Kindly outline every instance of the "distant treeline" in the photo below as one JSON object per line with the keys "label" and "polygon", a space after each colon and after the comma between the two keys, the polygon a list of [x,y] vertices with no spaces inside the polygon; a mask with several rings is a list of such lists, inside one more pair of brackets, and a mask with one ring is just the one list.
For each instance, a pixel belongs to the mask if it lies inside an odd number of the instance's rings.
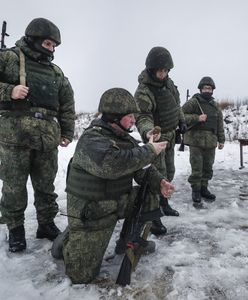
{"label": "distant treeline", "polygon": [[[248,139],[248,98],[244,99],[239,99],[235,100],[225,99],[217,100],[223,112],[224,124],[226,140],[229,141],[234,141],[240,139]],[[78,139],[83,132],[89,125],[92,120],[98,116],[94,113],[90,113],[80,112],[76,114],[75,129],[74,139]]]}
{"label": "distant treeline", "polygon": [[235,100],[231,99],[225,99],[217,100],[222,110],[224,110],[230,107],[233,107],[240,108],[241,106],[248,105],[248,98],[239,99],[239,98]]}

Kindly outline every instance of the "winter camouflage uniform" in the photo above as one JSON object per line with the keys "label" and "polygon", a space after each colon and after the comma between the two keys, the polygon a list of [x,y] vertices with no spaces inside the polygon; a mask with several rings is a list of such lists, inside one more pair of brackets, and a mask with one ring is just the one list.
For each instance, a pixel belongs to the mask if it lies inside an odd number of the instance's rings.
{"label": "winter camouflage uniform", "polygon": [[[96,119],[91,124],[84,132],[79,140],[72,160],[69,166],[67,184],[66,190],[68,194],[68,202],[67,206],[68,212],[69,233],[64,240],[63,249],[63,255],[66,269],[66,273],[71,279],[73,283],[86,283],[92,281],[99,273],[103,257],[116,224],[117,220],[129,216],[132,210],[134,201],[137,191],[137,187],[132,186],[133,179],[140,184],[145,172],[142,168],[155,159],[156,155],[151,144],[147,144],[139,148],[137,143],[126,131],[122,131],[115,129],[102,119]],[[151,192],[146,199],[144,211],[150,211],[158,208],[158,197],[156,196],[160,191],[160,181],[164,178],[154,167],[148,178]],[[122,99],[121,103],[124,107],[126,102]],[[121,112],[121,106],[115,108]]]}
{"label": "winter camouflage uniform", "polygon": [[[208,187],[208,181],[213,177],[213,165],[215,157],[215,149],[218,143],[224,144],[225,140],[223,121],[223,115],[217,103],[215,102],[213,97],[209,100],[204,99],[200,94],[196,94],[191,98],[182,107],[189,130],[184,134],[184,143],[190,147],[190,160],[192,172],[188,180],[193,190],[201,190],[202,187]],[[207,121],[200,123],[198,120],[203,111],[207,116]]]}
{"label": "winter camouflage uniform", "polygon": [[174,158],[175,134],[175,129],[177,128],[179,121],[184,121],[184,117],[180,105],[179,93],[172,80],[168,77],[162,82],[159,82],[153,79],[149,74],[147,70],[144,70],[139,76],[139,85],[135,94],[135,98],[140,108],[141,112],[137,117],[136,125],[144,141],[147,141],[146,135],[148,131],[154,128],[154,126],[160,126],[162,129],[162,134],[160,140],[169,142],[165,150],[157,159],[155,164],[158,170],[170,181],[173,179],[175,173]]}
{"label": "winter camouflage uniform", "polygon": [[[44,55],[30,47],[24,37],[16,42],[16,47],[9,49],[0,52],[0,158],[1,162],[0,169],[0,177],[3,181],[1,205],[2,222],[7,224],[9,229],[17,227],[24,223],[24,212],[27,206],[27,192],[26,185],[29,174],[34,190],[35,205],[39,224],[46,224],[52,222],[58,210],[58,206],[55,201],[57,196],[54,191],[54,181],[57,170],[57,147],[62,137],[66,138],[71,141],[73,137],[75,116],[73,91],[69,82],[59,67],[44,59]],[[25,64],[26,80],[29,91],[27,99],[15,101],[11,99],[12,88],[20,84],[19,72],[20,68],[19,54],[20,50],[25,54]]]}
{"label": "winter camouflage uniform", "polygon": [[[176,133],[176,129],[180,123],[186,126],[183,114],[180,105],[180,98],[178,90],[174,83],[168,75],[162,80],[158,79],[156,76],[157,71],[161,70],[168,71],[174,67],[173,61],[169,51],[162,47],[153,47],[149,52],[145,63],[146,69],[142,71],[138,78],[139,84],[134,96],[141,111],[141,112],[137,117],[136,125],[141,135],[144,142],[147,142],[147,133],[156,126],[161,127],[161,134],[160,141],[168,141],[166,149],[162,151],[155,161],[155,166],[169,181],[173,180],[175,172],[174,155],[174,150]],[[171,208],[166,197],[160,197],[160,204],[163,211],[166,216],[179,216],[179,212]],[[151,230],[152,233],[157,235],[164,234],[167,232],[166,228],[159,219],[154,221]]]}

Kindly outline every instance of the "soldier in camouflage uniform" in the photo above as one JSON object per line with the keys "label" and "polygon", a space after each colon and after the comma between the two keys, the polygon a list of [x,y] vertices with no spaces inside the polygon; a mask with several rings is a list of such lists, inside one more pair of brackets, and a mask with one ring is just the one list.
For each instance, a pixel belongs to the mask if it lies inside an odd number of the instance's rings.
{"label": "soldier in camouflage uniform", "polygon": [[58,211],[56,200],[57,196],[54,191],[54,182],[57,170],[57,145],[67,146],[73,138],[75,113],[73,91],[69,82],[59,67],[51,63],[53,56],[54,48],[61,43],[60,32],[56,25],[46,19],[38,18],[31,21],[25,32],[25,36],[16,42],[16,47],[1,50],[0,55],[0,157],[1,161],[0,170],[0,177],[3,182],[0,207],[2,216],[1,223],[6,223],[9,230],[9,251],[14,252],[25,250],[26,246],[24,223],[24,212],[27,206],[27,191],[26,187],[28,176],[30,176],[34,192],[34,203],[36,210],[38,223],[37,238],[46,238],[53,240],[60,232],[54,223],[54,219]]}
{"label": "soldier in camouflage uniform", "polygon": [[[142,168],[153,161],[156,157],[166,146],[166,142],[154,143],[152,136],[148,144],[139,147],[135,139],[129,135],[130,129],[135,123],[134,113],[139,111],[132,95],[126,90],[119,88],[113,88],[105,92],[100,99],[99,110],[102,114],[101,118],[93,120],[91,124],[79,139],[73,158],[69,165],[66,192],[67,190],[67,206],[69,227],[64,233],[58,236],[53,243],[52,254],[56,259],[60,257],[61,238],[63,242],[63,256],[67,275],[71,278],[73,283],[89,283],[99,274],[102,260],[117,221],[130,215],[138,188],[132,186],[133,179],[140,184],[145,172]],[[175,188],[153,167],[149,174],[149,184],[151,192],[146,199],[144,211],[154,210],[159,213],[157,192],[167,197]],[[155,250],[154,242],[144,240],[146,250],[150,252]],[[118,242],[118,253],[120,253],[120,244],[123,248],[122,253],[127,248],[122,235]]]}
{"label": "soldier in camouflage uniform", "polygon": [[208,201],[214,201],[216,197],[208,189],[208,181],[213,177],[213,165],[215,157],[215,150],[218,144],[218,149],[222,149],[224,147],[225,137],[224,133],[223,116],[221,111],[218,105],[212,96],[215,88],[215,83],[211,77],[203,77],[199,83],[198,87],[201,92],[196,94],[184,104],[182,108],[189,128],[184,137],[184,143],[190,147],[190,162],[192,170],[188,180],[191,185],[193,205],[197,208],[202,208],[203,206],[200,198],[203,197]]}
{"label": "soldier in camouflage uniform", "polygon": [[[180,105],[180,101],[178,89],[168,75],[169,71],[174,67],[172,58],[168,50],[162,47],[155,47],[150,50],[146,59],[146,69],[142,71],[138,78],[139,84],[134,96],[140,108],[141,112],[138,116],[136,125],[144,141],[147,142],[154,126],[160,126],[162,130],[160,141],[168,141],[168,144],[165,150],[161,154],[156,161],[156,166],[161,173],[170,181],[173,179],[175,171],[174,159],[175,131],[178,126],[180,133],[184,133],[186,130],[186,123]],[[179,216],[179,213],[168,204],[168,199],[161,197],[160,204],[166,216]],[[159,219],[153,222],[151,232],[158,235],[166,233],[166,228]]]}

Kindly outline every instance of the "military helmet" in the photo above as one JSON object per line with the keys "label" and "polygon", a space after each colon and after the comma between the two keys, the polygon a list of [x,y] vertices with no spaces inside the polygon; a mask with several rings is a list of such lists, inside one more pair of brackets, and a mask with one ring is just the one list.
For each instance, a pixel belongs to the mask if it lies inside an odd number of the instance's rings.
{"label": "military helmet", "polygon": [[173,68],[174,66],[173,61],[171,55],[169,51],[163,47],[155,47],[151,49],[147,56],[145,64],[147,69],[166,69],[168,70]]}
{"label": "military helmet", "polygon": [[60,32],[57,26],[50,21],[44,18],[35,18],[30,22],[25,31],[25,36],[30,37],[49,39],[53,40],[58,46],[61,42],[61,39]]}
{"label": "military helmet", "polygon": [[200,81],[198,85],[198,89],[200,89],[200,91],[203,87],[203,86],[207,85],[212,87],[212,89],[213,89],[217,88],[215,86],[215,84],[212,78],[210,77],[206,77],[208,76],[204,77],[200,80]]}
{"label": "military helmet", "polygon": [[113,88],[104,92],[102,96],[101,97],[98,109],[99,112],[106,114],[114,114],[125,115],[133,113],[137,113],[140,112],[140,111],[135,101],[133,96],[126,90],[122,88]]}

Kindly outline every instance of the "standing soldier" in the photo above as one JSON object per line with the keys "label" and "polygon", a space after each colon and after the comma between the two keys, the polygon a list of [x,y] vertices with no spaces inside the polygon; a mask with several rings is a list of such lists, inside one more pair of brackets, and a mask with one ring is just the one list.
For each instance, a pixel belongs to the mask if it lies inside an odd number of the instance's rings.
{"label": "standing soldier", "polygon": [[192,170],[188,180],[191,185],[193,205],[197,208],[202,208],[203,206],[200,198],[203,197],[210,202],[215,201],[216,196],[208,190],[208,181],[213,177],[213,165],[215,157],[215,150],[218,143],[218,149],[223,149],[225,140],[223,120],[223,115],[218,105],[212,96],[215,88],[215,83],[211,77],[203,77],[200,81],[198,87],[200,93],[195,94],[192,98],[185,103],[182,108],[189,128],[184,137],[184,143],[189,145],[190,153],[190,162]]}
{"label": "standing soldier", "polygon": [[[132,186],[133,179],[140,184],[146,171],[142,168],[153,161],[156,157],[166,146],[166,142],[153,143],[153,135],[147,144],[140,147],[136,141],[129,133],[135,122],[134,114],[139,111],[133,96],[127,90],[120,88],[113,88],[106,91],[100,99],[99,110],[102,114],[101,119],[95,119],[85,131],[78,141],[73,158],[69,165],[66,189],[67,193],[68,229],[55,239],[52,249],[52,255],[56,258],[64,258],[66,273],[71,279],[73,283],[87,283],[92,281],[99,273],[103,257],[118,219],[129,217],[133,209],[134,202],[137,192],[137,187]],[[159,214],[157,193],[169,196],[173,192],[174,186],[165,180],[164,176],[152,166],[148,179],[150,192],[145,199],[143,212],[153,211]],[[127,243],[122,231],[115,250],[117,254],[125,253]],[[136,236],[142,244],[144,251],[149,253],[155,251],[155,243],[138,238],[141,231]],[[144,224],[144,223],[140,225],[140,231]]]}
{"label": "standing soldier", "polygon": [[[135,94],[135,98],[140,108],[141,112],[137,118],[137,127],[145,143],[148,141],[155,125],[161,127],[161,134],[160,141],[168,141],[167,147],[156,160],[156,168],[171,182],[175,173],[174,157],[175,135],[175,129],[179,126],[180,133],[185,133],[186,129],[186,123],[180,105],[180,99],[178,90],[171,79],[168,75],[169,71],[174,67],[172,58],[168,50],[162,47],[155,47],[150,50],[146,59],[146,69],[142,71],[138,78],[139,84]],[[168,203],[168,199],[161,196],[160,199],[160,205],[165,215],[170,216],[180,216],[177,210],[172,209]],[[157,235],[164,234],[167,232],[166,228],[162,223],[160,219],[154,221],[151,230],[151,232]]]}
{"label": "standing soldier", "polygon": [[16,42],[16,47],[0,51],[0,156],[1,160],[0,171],[0,177],[3,181],[1,205],[1,222],[6,223],[9,231],[9,251],[16,252],[26,249],[26,244],[24,224],[24,212],[27,206],[27,190],[26,185],[29,174],[34,191],[34,202],[38,223],[37,238],[46,238],[53,240],[60,231],[53,221],[59,209],[56,200],[57,196],[54,191],[54,182],[57,171],[57,146],[66,147],[71,141],[73,137],[75,116],[73,91],[69,82],[59,67],[51,63],[55,47],[61,43],[60,32],[56,25],[44,18],[36,18],[30,22],[25,31],[25,36]]}

